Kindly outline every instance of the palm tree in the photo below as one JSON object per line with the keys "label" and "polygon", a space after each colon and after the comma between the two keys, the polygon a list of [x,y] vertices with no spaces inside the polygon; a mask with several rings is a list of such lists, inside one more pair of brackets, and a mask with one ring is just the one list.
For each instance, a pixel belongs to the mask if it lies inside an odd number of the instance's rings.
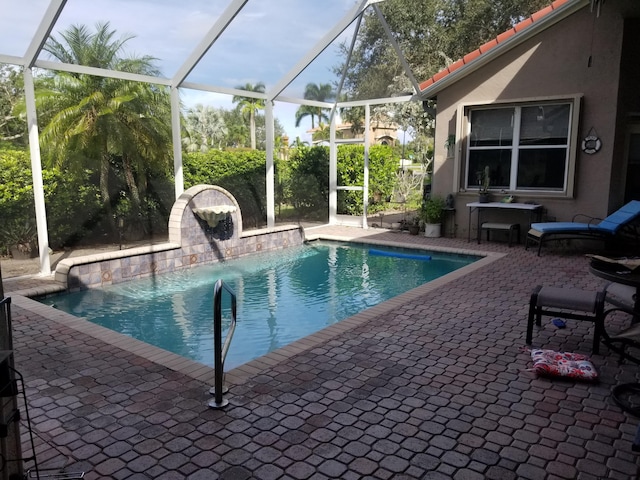
{"label": "palm tree", "polygon": [[350,131],[355,135],[364,133],[365,127],[364,122],[365,116],[364,107],[350,107],[348,108],[342,108],[340,114],[343,121],[349,123],[351,126]]}
{"label": "palm tree", "polygon": [[217,145],[219,148],[227,133],[227,127],[220,111],[210,106],[204,106],[200,103],[186,112],[185,118],[185,127],[187,135],[183,139],[183,143],[187,151],[192,152],[205,152]]}
{"label": "palm tree", "polygon": [[[330,138],[330,125],[325,123],[321,122],[318,128],[312,135],[312,140],[315,142],[328,141]],[[341,137],[341,132],[336,132],[336,137]]]}
{"label": "palm tree", "polygon": [[[78,167],[94,159],[99,160],[100,192],[104,210],[113,231],[115,227],[112,211],[109,177],[113,157],[121,158],[135,213],[140,210],[140,187],[145,190],[146,175],[144,163],[150,160],[167,162],[170,145],[169,97],[166,90],[147,84],[75,73],[59,72],[54,76],[52,88],[38,92],[37,99],[41,111],[52,112],[51,119],[42,132],[41,139],[45,150],[55,163],[74,162]],[[115,37],[116,33],[107,23],[97,23],[93,33],[84,25],[70,27],[60,34],[60,40],[51,35],[43,49],[61,62],[148,75],[159,75],[152,56],[124,58],[120,56],[125,44],[132,36]]]}
{"label": "palm tree", "polygon": [[[330,101],[335,99],[335,93],[332,86],[329,84],[320,84],[308,83],[305,88],[304,97],[305,99],[318,101]],[[317,117],[320,124],[324,120],[328,122],[329,120],[326,110],[320,107],[316,107],[305,105],[300,106],[296,112],[296,121],[295,125],[297,128],[300,124],[301,120],[307,116],[311,116],[312,129],[315,128],[315,118]]]}
{"label": "palm tree", "polygon": [[[251,149],[256,149],[256,133],[255,116],[257,111],[265,108],[265,103],[264,99],[240,96],[233,96],[232,103],[237,103],[243,114],[248,114],[250,122]],[[265,93],[265,86],[263,82],[259,82],[253,86],[250,82],[243,86],[236,86],[237,89],[253,92]]]}

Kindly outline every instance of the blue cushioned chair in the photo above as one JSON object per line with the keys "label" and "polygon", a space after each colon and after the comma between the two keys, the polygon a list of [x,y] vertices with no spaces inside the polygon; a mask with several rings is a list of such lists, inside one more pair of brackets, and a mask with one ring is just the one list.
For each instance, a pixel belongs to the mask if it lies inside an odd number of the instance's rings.
{"label": "blue cushioned chair", "polygon": [[[640,218],[640,201],[633,200],[622,207],[604,219],[599,221],[590,217],[587,223],[574,221],[570,222],[556,222],[532,223],[526,239],[525,248],[527,250],[530,242],[538,242],[538,255],[540,255],[542,245],[545,241],[552,240],[588,238],[612,238],[621,233],[624,227],[629,225],[633,221]],[[576,215],[573,220],[579,217],[584,215]]]}

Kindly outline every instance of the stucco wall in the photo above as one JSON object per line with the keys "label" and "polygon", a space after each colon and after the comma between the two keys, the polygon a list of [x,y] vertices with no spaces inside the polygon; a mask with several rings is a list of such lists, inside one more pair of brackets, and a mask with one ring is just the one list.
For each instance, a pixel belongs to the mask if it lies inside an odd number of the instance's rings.
{"label": "stucco wall", "polygon": [[[549,215],[559,220],[569,220],[577,213],[588,213],[601,218],[620,205],[613,205],[609,192],[616,190],[611,186],[613,158],[618,152],[619,139],[616,135],[616,121],[620,115],[618,107],[620,64],[624,26],[624,20],[620,10],[640,9],[627,1],[605,3],[599,18],[586,7],[550,27],[438,93],[437,98],[437,111],[434,192],[444,195],[455,191],[457,212],[458,236],[467,236],[468,214],[466,203],[476,201],[478,193],[460,191],[460,181],[458,177],[454,179],[455,163],[466,154],[464,140],[459,129],[458,108],[459,104],[475,104],[529,100],[578,94],[583,96],[578,134],[574,198],[562,198],[552,194],[527,194],[515,193],[519,202],[532,200],[544,205]],[[602,149],[592,156],[580,152],[580,143],[592,128],[602,141]],[[444,145],[450,134],[456,134],[456,148],[448,154]]]}

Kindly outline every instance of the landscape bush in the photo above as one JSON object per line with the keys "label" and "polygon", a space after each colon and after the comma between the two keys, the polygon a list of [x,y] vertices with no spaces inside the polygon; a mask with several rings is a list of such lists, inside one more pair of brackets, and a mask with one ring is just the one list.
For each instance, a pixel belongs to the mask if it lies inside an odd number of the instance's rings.
{"label": "landscape bush", "polygon": [[[42,170],[50,247],[57,249],[83,242],[89,244],[115,240],[109,232],[99,193],[97,173],[86,169],[62,170],[57,167],[46,167]],[[185,153],[183,157],[185,188],[199,184],[215,184],[227,190],[239,201],[245,227],[263,227],[266,223],[266,156],[264,151],[239,149],[222,151],[214,150],[204,153]],[[277,206],[291,205],[298,219],[327,220],[329,191],[329,148],[322,146],[310,147],[303,146],[292,149],[289,160],[275,160],[275,193]],[[169,214],[174,201],[174,189],[170,172],[145,172],[146,184],[141,211],[133,212],[127,187],[117,167],[118,159],[114,159],[110,186],[114,216],[123,220],[127,233],[149,237],[158,234],[166,233]],[[31,168],[28,150],[0,146],[0,214],[5,224],[35,225],[35,218]],[[371,146],[370,151],[370,193],[385,197],[392,194],[397,162],[389,146]],[[343,145],[338,148],[338,185],[363,185],[364,149],[362,145]],[[356,215],[362,214],[362,193],[358,191],[340,191],[338,212]],[[0,245],[6,245],[9,237],[0,231]],[[373,203],[371,212],[383,205]]]}

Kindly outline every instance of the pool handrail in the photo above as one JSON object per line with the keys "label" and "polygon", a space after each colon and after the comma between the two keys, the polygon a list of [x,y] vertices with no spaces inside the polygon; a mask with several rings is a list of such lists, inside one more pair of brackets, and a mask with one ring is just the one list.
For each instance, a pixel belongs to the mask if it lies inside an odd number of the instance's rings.
{"label": "pool handrail", "polygon": [[[209,391],[214,395],[214,399],[209,402],[209,407],[218,409],[226,406],[230,402],[223,398],[224,389],[223,385],[224,367],[224,362],[226,358],[236,325],[237,303],[236,295],[234,291],[224,283],[222,279],[218,279],[214,286],[213,304],[214,316],[213,321],[214,325],[214,387]],[[224,290],[231,296],[231,322],[223,345],[222,342],[222,294]]]}

